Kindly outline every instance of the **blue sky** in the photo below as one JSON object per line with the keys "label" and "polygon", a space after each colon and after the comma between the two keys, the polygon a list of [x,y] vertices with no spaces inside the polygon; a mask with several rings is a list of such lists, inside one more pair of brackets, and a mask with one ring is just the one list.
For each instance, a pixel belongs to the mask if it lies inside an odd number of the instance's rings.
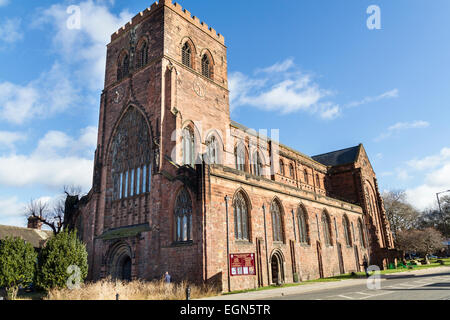
{"label": "blue sky", "polygon": [[[435,205],[435,192],[450,189],[450,107],[450,38],[450,1],[388,0],[325,0],[239,1],[183,0],[179,3],[226,37],[231,95],[232,119],[254,129],[280,129],[280,141],[310,156],[363,143],[377,174],[381,190],[405,189],[411,202],[420,209]],[[23,225],[25,220],[23,216],[24,207],[31,198],[49,200],[57,198],[64,185],[76,184],[88,191],[91,183],[93,154],[95,149],[99,102],[104,72],[105,47],[111,34],[138,12],[151,5],[149,1],[100,0],[72,1],[22,1],[0,0],[0,224]],[[365,12],[370,5],[378,5],[381,10],[381,30],[368,30],[366,22],[370,15]],[[81,9],[81,29],[71,30],[67,28],[67,7],[77,4]]]}

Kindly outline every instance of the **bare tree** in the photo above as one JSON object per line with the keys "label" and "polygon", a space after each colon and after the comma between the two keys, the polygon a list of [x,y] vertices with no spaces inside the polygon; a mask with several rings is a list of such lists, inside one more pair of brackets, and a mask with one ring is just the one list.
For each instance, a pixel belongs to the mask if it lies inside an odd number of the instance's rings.
{"label": "bare tree", "polygon": [[428,255],[433,253],[439,250],[444,248],[444,238],[442,234],[437,230],[433,228],[427,228],[422,231],[422,236],[419,242],[420,243],[419,252],[424,254],[425,255],[425,259],[428,264]]}
{"label": "bare tree", "polygon": [[81,192],[81,187],[73,186],[64,186],[63,190],[63,194],[51,203],[45,202],[41,200],[31,200],[29,204],[26,206],[25,215],[27,218],[34,217],[44,225],[50,227],[55,235],[61,232],[66,227],[72,226],[76,217],[74,218],[68,211],[73,214],[74,204],[78,203]]}
{"label": "bare tree", "polygon": [[397,240],[399,232],[416,228],[417,226],[418,219],[420,215],[418,211],[410,204],[407,201],[405,192],[402,190],[392,190],[394,191],[383,192],[382,196],[387,217],[390,223],[391,229],[394,239],[396,246],[398,245]]}
{"label": "bare tree", "polygon": [[423,230],[411,229],[413,230],[403,230],[398,232],[397,237],[397,248],[406,252],[410,252],[419,253],[424,255],[426,261],[428,262],[428,255],[429,255],[443,248],[444,246],[443,242],[444,238],[441,233],[437,230],[433,228],[427,228]]}

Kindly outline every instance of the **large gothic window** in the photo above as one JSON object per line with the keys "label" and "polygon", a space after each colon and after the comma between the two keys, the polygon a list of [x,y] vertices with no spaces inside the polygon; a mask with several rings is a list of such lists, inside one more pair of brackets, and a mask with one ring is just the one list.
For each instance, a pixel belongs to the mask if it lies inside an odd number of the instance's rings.
{"label": "large gothic window", "polygon": [[128,76],[129,72],[129,57],[127,53],[122,53],[119,59],[117,73],[117,80],[121,80],[127,76]]}
{"label": "large gothic window", "polygon": [[308,221],[306,212],[305,211],[302,207],[299,207],[297,211],[298,224],[299,232],[300,243],[305,244],[309,244],[308,229],[308,224],[307,226]]}
{"label": "large gothic window", "polygon": [[261,157],[258,151],[255,151],[254,155],[253,156],[253,174],[257,176],[262,176],[263,174],[263,163],[262,165]]}
{"label": "large gothic window", "polygon": [[219,162],[219,145],[217,140],[215,136],[214,135],[210,135],[212,136],[207,140],[206,145],[207,143],[207,155],[208,159],[207,159],[209,164],[218,164]]}
{"label": "large gothic window", "polygon": [[273,201],[271,205],[272,226],[273,236],[273,241],[276,242],[283,242],[283,229],[282,222],[281,209],[279,204],[277,201]]}
{"label": "large gothic window", "polygon": [[189,165],[193,167],[195,166],[195,148],[194,135],[193,130],[189,127],[187,127],[183,129],[183,137],[182,135],[183,142],[182,147],[183,145],[183,164],[185,165]]}
{"label": "large gothic window", "polygon": [[175,220],[175,242],[187,242],[192,240],[192,204],[190,196],[187,190],[184,187],[178,194],[177,198],[176,198],[174,214]]}
{"label": "large gothic window", "polygon": [[349,222],[347,216],[344,216],[343,219],[343,225],[344,233],[346,244],[347,246],[351,246],[351,234]]}
{"label": "large gothic window", "polygon": [[280,175],[284,175],[283,176],[285,175],[285,171],[284,164],[283,160],[281,160],[279,161],[280,171]]}
{"label": "large gothic window", "polygon": [[358,222],[358,229],[360,240],[360,244],[361,242],[362,247],[366,248],[366,243],[364,235],[364,230],[363,225],[361,219],[359,219]]}
{"label": "large gothic window", "polygon": [[235,152],[236,168],[238,170],[245,171],[246,156],[246,152],[245,147],[241,144],[239,145],[238,145]]}
{"label": "large gothic window", "polygon": [[192,68],[192,50],[187,41],[182,48],[182,62],[184,65]]}
{"label": "large gothic window", "polygon": [[204,54],[202,58],[202,75],[208,78],[211,78],[212,76],[211,67],[211,63],[209,57],[206,55],[208,54]]}
{"label": "large gothic window", "polygon": [[249,225],[248,206],[244,196],[240,191],[235,197],[233,204],[234,208],[235,230],[235,238],[238,240],[249,240]]}
{"label": "large gothic window", "polygon": [[140,44],[137,51],[137,67],[139,68],[144,66],[148,64],[148,45],[147,41],[143,40]]}
{"label": "large gothic window", "polygon": [[119,125],[117,126],[111,146],[111,169],[113,188],[113,200],[118,200],[146,193],[150,191],[151,165],[151,149],[152,141],[147,123],[142,114],[135,107],[130,107],[120,121]]}
{"label": "large gothic window", "polygon": [[289,174],[292,179],[295,179],[294,168],[293,164],[290,164],[289,167]]}
{"label": "large gothic window", "polygon": [[323,212],[322,217],[322,228],[323,232],[324,242],[327,246],[331,246],[332,245],[331,234],[330,224],[331,225],[330,219],[327,213],[325,212]]}

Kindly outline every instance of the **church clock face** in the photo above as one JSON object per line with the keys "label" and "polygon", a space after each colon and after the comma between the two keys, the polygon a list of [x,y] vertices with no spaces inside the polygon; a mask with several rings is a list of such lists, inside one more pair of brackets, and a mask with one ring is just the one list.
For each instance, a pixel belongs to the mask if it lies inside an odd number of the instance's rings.
{"label": "church clock face", "polygon": [[114,89],[113,94],[114,98],[113,99],[114,103],[118,104],[119,103],[123,100],[124,95],[124,91],[122,87],[116,87],[118,88]]}

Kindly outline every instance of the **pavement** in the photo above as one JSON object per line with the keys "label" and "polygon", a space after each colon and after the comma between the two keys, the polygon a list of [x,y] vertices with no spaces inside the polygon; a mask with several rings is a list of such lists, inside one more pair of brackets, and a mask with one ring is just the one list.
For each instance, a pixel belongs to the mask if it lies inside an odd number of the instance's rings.
{"label": "pavement", "polygon": [[368,283],[368,279],[350,279],[332,282],[319,282],[290,287],[280,288],[206,298],[201,300],[450,300],[450,267],[439,267],[391,274],[381,275],[378,284],[372,281]]}

